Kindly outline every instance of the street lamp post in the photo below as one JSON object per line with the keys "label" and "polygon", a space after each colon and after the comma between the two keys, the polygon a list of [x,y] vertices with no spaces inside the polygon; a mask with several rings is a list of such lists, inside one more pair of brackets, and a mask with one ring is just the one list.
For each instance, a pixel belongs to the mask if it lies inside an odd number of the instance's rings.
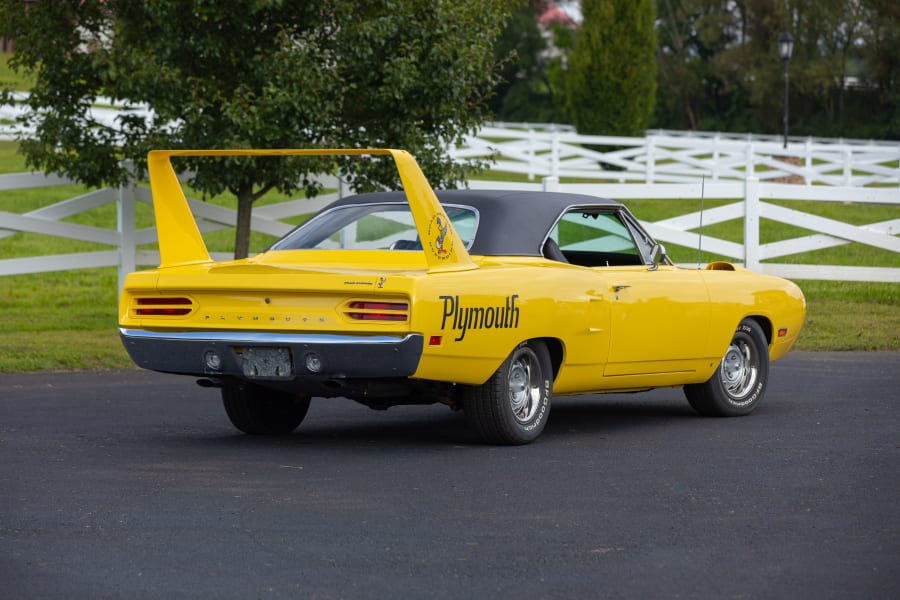
{"label": "street lamp post", "polygon": [[787,149],[788,135],[789,103],[788,89],[789,83],[788,64],[792,54],[793,46],[793,38],[788,32],[782,32],[777,36],[778,53],[783,62],[784,76],[784,113],[783,120],[784,142],[784,148]]}

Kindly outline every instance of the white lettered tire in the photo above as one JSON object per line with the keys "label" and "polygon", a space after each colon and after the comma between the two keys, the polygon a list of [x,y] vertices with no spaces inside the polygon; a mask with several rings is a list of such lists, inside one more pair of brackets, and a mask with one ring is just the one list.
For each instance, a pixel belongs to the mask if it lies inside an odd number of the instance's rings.
{"label": "white lettered tire", "polygon": [[487,443],[513,445],[529,443],[538,437],[544,429],[549,415],[552,392],[552,366],[546,345],[542,341],[533,340],[517,346],[487,382],[469,390],[464,399],[465,414],[470,427]]}
{"label": "white lettered tire", "polygon": [[764,397],[767,385],[769,369],[768,346],[765,335],[760,325],[754,319],[744,319],[737,328],[728,349],[710,379],[704,383],[684,386],[684,392],[691,406],[699,413],[706,416],[730,417],[748,415],[757,407]]}

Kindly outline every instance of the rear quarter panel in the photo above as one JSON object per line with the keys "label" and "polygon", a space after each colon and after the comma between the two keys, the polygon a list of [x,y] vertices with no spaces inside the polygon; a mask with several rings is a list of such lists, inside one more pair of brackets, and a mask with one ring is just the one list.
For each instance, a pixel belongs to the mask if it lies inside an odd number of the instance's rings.
{"label": "rear quarter panel", "polygon": [[566,357],[581,357],[590,363],[603,364],[608,348],[608,328],[593,328],[588,325],[598,316],[591,313],[595,305],[586,295],[585,283],[578,278],[576,269],[535,258],[512,264],[482,262],[481,268],[470,272],[430,274],[419,281],[416,289],[411,329],[424,333],[425,349],[415,377],[467,384],[482,384],[489,378],[518,344],[530,339],[545,338],[558,340]]}

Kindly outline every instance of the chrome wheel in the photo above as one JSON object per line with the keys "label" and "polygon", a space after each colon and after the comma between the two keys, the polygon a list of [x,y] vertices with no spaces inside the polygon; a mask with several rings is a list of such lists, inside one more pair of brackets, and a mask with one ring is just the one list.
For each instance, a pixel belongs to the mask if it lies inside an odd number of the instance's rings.
{"label": "chrome wheel", "polygon": [[521,347],[514,356],[510,366],[508,382],[508,393],[510,405],[514,416],[519,423],[527,423],[532,419],[540,406],[541,400],[542,373],[537,357],[529,347]]}
{"label": "chrome wheel", "polygon": [[720,368],[720,374],[725,391],[737,404],[741,404],[741,400],[754,388],[758,377],[759,365],[759,357],[754,346],[748,340],[735,338],[722,360]]}

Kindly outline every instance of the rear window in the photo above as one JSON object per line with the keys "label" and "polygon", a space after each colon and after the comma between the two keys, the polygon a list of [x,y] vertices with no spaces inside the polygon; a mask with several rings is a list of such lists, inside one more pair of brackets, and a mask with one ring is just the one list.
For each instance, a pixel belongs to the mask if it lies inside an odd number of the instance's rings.
{"label": "rear window", "polygon": [[[271,250],[327,249],[374,250],[421,250],[422,248],[408,204],[404,203],[384,203],[341,206],[315,216],[272,246]],[[477,223],[477,214],[474,208],[444,204],[444,209],[465,246],[469,248],[473,240]]]}

